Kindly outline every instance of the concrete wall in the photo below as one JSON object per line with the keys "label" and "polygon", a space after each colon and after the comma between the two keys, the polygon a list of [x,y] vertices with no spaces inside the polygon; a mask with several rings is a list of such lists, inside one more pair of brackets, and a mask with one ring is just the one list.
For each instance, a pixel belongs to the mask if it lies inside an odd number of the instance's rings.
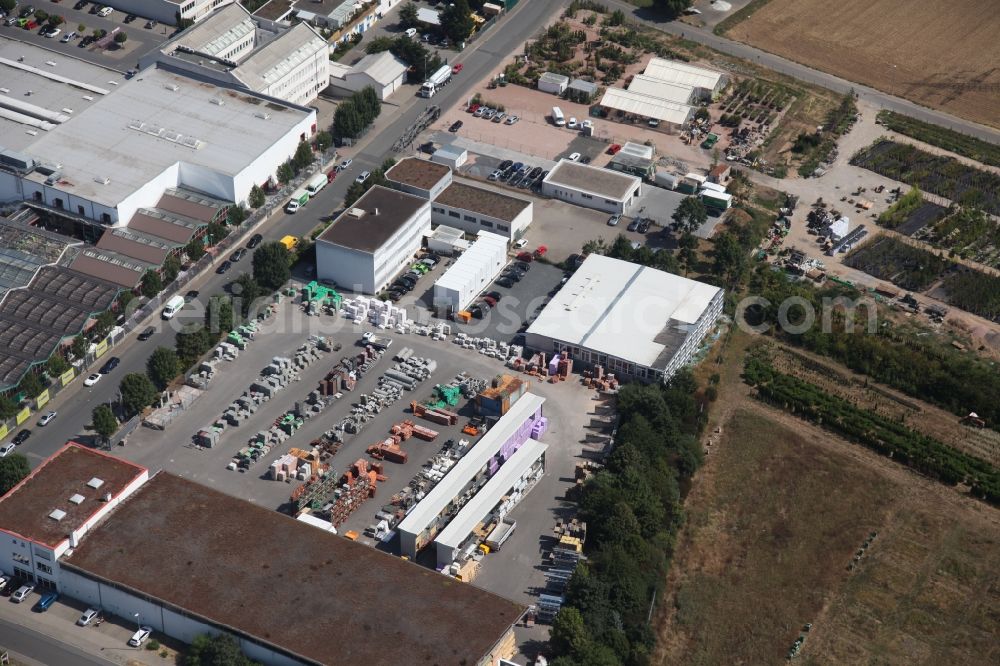
{"label": "concrete wall", "polygon": [[[221,629],[209,623],[178,611],[154,599],[142,597],[127,590],[104,582],[99,582],[74,570],[63,568],[61,573],[60,593],[93,607],[101,608],[107,614],[114,615],[124,620],[127,626],[149,625],[156,632],[168,636],[189,644],[197,635],[224,633]],[[300,662],[257,642],[249,640],[242,636],[233,634],[245,654],[252,659],[266,664],[278,666],[300,666]]]}
{"label": "concrete wall", "polygon": [[320,281],[331,281],[345,290],[373,294],[375,289],[374,258],[373,254],[361,252],[336,245],[318,239],[315,245],[316,251],[317,276]]}
{"label": "concrete wall", "polygon": [[374,260],[375,280],[374,290],[369,293],[375,293],[383,288],[403,269],[410,264],[414,255],[421,246],[424,235],[431,230],[431,207],[429,202],[421,207],[413,217],[404,225],[385,243],[376,251]]}
{"label": "concrete wall", "polygon": [[542,194],[568,202],[579,206],[596,209],[615,214],[623,214],[627,212],[634,202],[635,198],[641,194],[641,184],[636,185],[633,191],[620,200],[609,199],[595,193],[585,192],[572,188],[543,181],[542,186]]}

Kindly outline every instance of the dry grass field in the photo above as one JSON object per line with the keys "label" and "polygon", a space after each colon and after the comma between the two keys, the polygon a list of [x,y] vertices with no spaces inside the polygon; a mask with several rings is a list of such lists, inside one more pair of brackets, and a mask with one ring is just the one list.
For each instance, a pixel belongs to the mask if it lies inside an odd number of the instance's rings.
{"label": "dry grass field", "polygon": [[985,124],[1000,127],[1000,59],[997,48],[997,37],[1000,33],[1000,14],[995,3],[972,0],[922,0],[918,3],[895,0],[772,0],[729,30],[727,36],[850,80]]}
{"label": "dry grass field", "polygon": [[[811,626],[798,660],[804,663],[965,664],[999,663],[1000,647],[993,638],[1000,629],[1000,512],[915,475],[900,466],[837,439],[819,429],[736,395],[735,403],[685,505],[689,521],[680,539],[668,586],[658,662],[662,664],[754,664],[782,662],[808,622]],[[872,532],[878,532],[852,572],[847,567]]]}

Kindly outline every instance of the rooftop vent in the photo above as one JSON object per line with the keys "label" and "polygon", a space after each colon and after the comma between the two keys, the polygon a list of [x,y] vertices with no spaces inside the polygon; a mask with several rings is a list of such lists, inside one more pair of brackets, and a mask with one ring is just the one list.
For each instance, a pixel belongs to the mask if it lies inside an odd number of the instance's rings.
{"label": "rooftop vent", "polygon": [[79,505],[83,503],[85,499],[85,497],[79,494],[75,494],[69,498],[70,502],[76,505]]}
{"label": "rooftop vent", "polygon": [[94,477],[86,483],[87,486],[93,489],[99,489],[103,486],[104,482],[103,480],[97,477]]}
{"label": "rooftop vent", "polygon": [[169,84],[165,85],[165,88],[174,92],[175,92],[179,90],[179,86],[175,84]]}
{"label": "rooftop vent", "polygon": [[366,211],[363,209],[357,207],[353,207],[347,211],[348,216],[359,219],[365,215]]}
{"label": "rooftop vent", "polygon": [[269,113],[263,112],[257,112],[253,115],[256,117],[265,120],[269,120],[271,116],[270,115]]}
{"label": "rooftop vent", "polygon": [[83,95],[83,99],[87,100],[88,101],[93,101],[94,99],[94,97],[89,95]]}
{"label": "rooftop vent", "polygon": [[45,64],[51,67],[55,67],[57,64],[55,61],[49,60],[45,62]]}
{"label": "rooftop vent", "polygon": [[10,92],[10,89],[9,89],[5,87],[0,87],[0,93],[6,94]]}
{"label": "rooftop vent", "polygon": [[49,515],[50,518],[56,521],[60,521],[66,516],[66,512],[59,509],[57,509],[52,511]]}
{"label": "rooftop vent", "polygon": [[225,101],[217,97],[214,97],[210,100],[212,104],[219,106],[223,106]]}
{"label": "rooftop vent", "polygon": [[107,185],[110,184],[110,178],[106,176],[99,176],[94,178],[94,182],[96,182],[103,185]]}

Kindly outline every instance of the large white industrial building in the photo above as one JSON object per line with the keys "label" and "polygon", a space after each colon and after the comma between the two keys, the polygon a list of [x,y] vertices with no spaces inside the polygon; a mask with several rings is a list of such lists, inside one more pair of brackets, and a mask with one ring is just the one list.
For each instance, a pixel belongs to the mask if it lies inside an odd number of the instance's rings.
{"label": "large white industrial building", "polygon": [[239,87],[301,105],[308,105],[330,82],[329,45],[308,23],[297,23],[291,27],[254,17],[238,3],[224,7],[147,54],[138,62],[142,69],[161,62],[226,85]]}
{"label": "large white industrial building", "polygon": [[[253,185],[263,185],[273,178],[278,166],[293,155],[300,141],[309,139],[315,131],[316,110],[250,92],[237,90],[190,78],[161,64],[115,86],[101,87],[89,81],[93,67],[47,67],[47,59],[58,64],[71,60],[30,45],[20,45],[15,49],[24,55],[23,61],[0,59],[0,75],[11,99],[26,100],[27,89],[40,92],[19,105],[17,114],[0,114],[0,200],[27,200],[65,216],[105,227],[126,225],[138,210],[155,207],[165,192],[173,188],[186,188],[223,202],[245,202]],[[0,38],[0,52],[8,53],[7,40]],[[79,71],[84,80],[73,79],[74,71]]]}
{"label": "large white industrial building", "polygon": [[507,239],[491,232],[480,231],[476,241],[447,270],[434,284],[433,306],[455,312],[464,310],[478,294],[486,288],[499,274],[507,262]]}
{"label": "large white industrial building", "polygon": [[331,225],[316,239],[316,262],[318,279],[330,281],[345,289],[370,294],[380,291],[411,261],[431,227],[430,203],[424,199],[392,189],[376,185],[336,218]]}
{"label": "large white industrial building", "polygon": [[560,199],[576,205],[604,211],[614,214],[623,214],[627,212],[641,192],[642,182],[640,178],[623,173],[583,164],[562,158],[542,181],[542,193],[547,196]]}
{"label": "large white industrial building", "polygon": [[[502,471],[504,481],[493,485],[505,485],[509,479],[512,484],[535,465],[544,453],[544,448],[529,449],[535,455],[515,455],[530,440],[538,440],[544,432],[546,423],[542,413],[544,398],[529,392],[522,395],[496,423],[492,426],[407,515],[397,528],[400,539],[401,554],[414,558],[419,550],[431,543],[435,538],[461,510],[461,506],[473,506],[450,537],[443,548],[453,548],[467,537],[468,533],[460,534],[468,523],[470,514],[479,514],[480,520],[495,506],[493,488],[483,500],[470,505],[465,503],[471,490],[478,493],[490,480]],[[504,469],[513,463],[513,468]]]}
{"label": "large white industrial building", "polygon": [[[249,659],[273,666],[293,666],[342,663],[348,653],[351,661],[374,664],[433,663],[443,655],[470,666],[496,666],[512,641],[511,629],[526,610],[523,606],[405,561],[232,496],[163,472],[151,477],[144,467],[70,443],[44,462],[0,500],[0,533],[6,546],[0,551],[0,572],[34,582],[37,591],[55,590],[80,606],[97,608],[125,625],[149,625],[156,639],[167,637],[186,643],[203,634],[232,636]],[[25,604],[35,604],[37,593]]]}
{"label": "large white industrial building", "polygon": [[678,369],[687,364],[722,312],[724,291],[719,288],[669,273],[592,253],[547,305],[526,331],[526,346],[547,353],[567,354],[575,361],[591,366],[598,365],[620,376],[652,381],[669,379]]}

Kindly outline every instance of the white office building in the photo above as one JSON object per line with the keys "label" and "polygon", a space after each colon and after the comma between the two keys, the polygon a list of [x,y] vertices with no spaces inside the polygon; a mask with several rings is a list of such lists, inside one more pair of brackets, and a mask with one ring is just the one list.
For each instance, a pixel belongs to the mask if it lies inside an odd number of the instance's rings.
{"label": "white office building", "polygon": [[410,263],[421,246],[424,235],[430,232],[431,224],[430,202],[418,197],[377,185],[367,192],[352,206],[338,216],[331,225],[316,240],[317,274],[320,280],[331,281],[345,290],[369,294],[375,294],[389,284],[396,275]]}
{"label": "white office building", "polygon": [[547,196],[560,199],[576,205],[604,211],[614,214],[623,214],[627,212],[641,192],[642,182],[640,178],[623,173],[562,159],[549,173],[542,182],[542,193]]}
{"label": "white office building", "polygon": [[652,381],[669,379],[679,368],[687,364],[722,312],[724,291],[719,288],[669,273],[592,253],[545,307],[526,332],[526,346],[547,353],[567,354],[576,362],[591,366],[598,365],[620,376]]}
{"label": "white office building", "polygon": [[308,23],[297,23],[291,27],[252,16],[238,3],[220,9],[140,59],[140,69],[158,62],[228,85],[242,88],[297,104],[308,105],[330,82],[329,48],[327,42]]}
{"label": "white office building", "polygon": [[453,312],[464,310],[500,273],[507,262],[507,239],[497,234],[480,230],[477,240],[447,270],[435,283],[433,305],[437,308],[445,308]]}
{"label": "white office building", "polygon": [[410,512],[398,526],[401,554],[414,558],[419,550],[428,545],[466,503],[470,493],[474,494],[507,465],[521,448],[531,439],[538,439],[546,427],[541,407],[546,399],[529,392],[521,396],[499,420],[471,448]]}

